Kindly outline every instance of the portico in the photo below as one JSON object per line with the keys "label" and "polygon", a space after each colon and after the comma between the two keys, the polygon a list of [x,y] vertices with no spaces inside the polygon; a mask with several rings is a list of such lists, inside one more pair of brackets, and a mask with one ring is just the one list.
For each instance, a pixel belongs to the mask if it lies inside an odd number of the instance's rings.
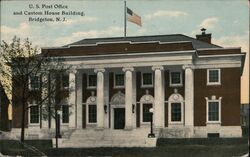
{"label": "portico", "polygon": [[[170,117],[171,112],[164,112],[169,98],[164,96],[166,96],[165,91],[170,90],[166,84],[165,86],[165,73],[170,69],[174,67],[180,70],[184,70],[182,74],[185,78],[185,82],[193,82],[193,65],[186,64],[184,65],[172,65],[168,66],[164,65],[157,65],[141,67],[136,66],[112,67],[107,67],[88,69],[76,69],[77,72],[70,74],[70,77],[75,79],[77,83],[74,84],[75,94],[70,94],[69,97],[70,102],[75,102],[70,110],[72,113],[69,118],[69,127],[74,127],[79,129],[92,128],[100,130],[105,128],[131,130],[140,127],[150,127],[147,118],[147,110],[154,107],[154,120],[153,124],[155,129],[165,128],[167,122],[169,126],[173,126],[176,124],[166,121],[166,117]],[[183,100],[182,115],[184,115],[182,125],[194,127],[193,120],[193,84],[191,83],[180,86],[175,86],[176,89],[182,88],[185,92],[186,100],[182,94]],[[140,73],[141,80],[145,81],[147,75],[142,74],[151,74],[152,78],[152,85],[144,85],[143,82],[137,82],[139,74]],[[87,84],[91,82],[91,76],[96,76],[96,85],[91,88]],[[90,115],[96,116],[96,121],[91,119]],[[120,86],[116,86],[116,81],[120,81]],[[96,110],[94,108],[90,108],[89,105],[93,105],[96,106]],[[82,126],[84,120],[87,126]],[[138,118],[140,123],[139,125],[137,124]],[[83,82],[83,77],[85,77],[85,82]],[[136,98],[142,93],[140,98]]]}

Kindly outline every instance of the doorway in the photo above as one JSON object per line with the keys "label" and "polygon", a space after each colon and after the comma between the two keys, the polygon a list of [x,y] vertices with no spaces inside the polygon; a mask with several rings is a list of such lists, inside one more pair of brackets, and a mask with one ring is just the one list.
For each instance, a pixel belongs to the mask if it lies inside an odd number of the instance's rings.
{"label": "doorway", "polygon": [[114,108],[114,129],[124,129],[125,125],[125,108]]}

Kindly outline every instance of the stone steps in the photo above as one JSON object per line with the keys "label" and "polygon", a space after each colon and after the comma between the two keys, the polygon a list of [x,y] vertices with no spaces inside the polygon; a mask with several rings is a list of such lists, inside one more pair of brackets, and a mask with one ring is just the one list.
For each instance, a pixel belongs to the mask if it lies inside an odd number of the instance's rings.
{"label": "stone steps", "polygon": [[91,147],[152,147],[156,146],[156,139],[151,139],[147,138],[148,133],[148,129],[136,129],[128,131],[122,130],[115,130],[107,129],[101,130],[88,129],[84,130],[77,130],[71,134],[72,135],[68,138],[63,137],[59,143],[59,147],[72,147],[76,148]]}

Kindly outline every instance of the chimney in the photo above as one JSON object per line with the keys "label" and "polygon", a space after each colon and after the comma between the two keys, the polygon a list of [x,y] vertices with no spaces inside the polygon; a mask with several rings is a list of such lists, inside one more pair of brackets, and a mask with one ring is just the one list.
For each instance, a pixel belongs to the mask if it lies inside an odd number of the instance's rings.
{"label": "chimney", "polygon": [[206,34],[205,30],[206,32],[206,29],[204,28],[201,29],[202,33],[203,34],[196,35],[196,39],[201,41],[206,42],[210,44],[211,44],[211,32],[210,34]]}

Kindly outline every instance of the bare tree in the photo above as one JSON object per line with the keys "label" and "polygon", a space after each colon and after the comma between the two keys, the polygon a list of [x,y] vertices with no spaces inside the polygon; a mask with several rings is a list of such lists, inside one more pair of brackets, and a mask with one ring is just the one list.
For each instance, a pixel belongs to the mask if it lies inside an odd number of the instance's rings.
{"label": "bare tree", "polygon": [[54,57],[50,57],[49,54],[43,53],[44,54],[39,53],[38,48],[33,46],[29,39],[25,39],[23,43],[20,40],[20,38],[14,37],[11,43],[9,44],[2,40],[1,46],[0,61],[0,73],[2,77],[9,81],[11,85],[7,87],[7,90],[11,91],[12,99],[13,109],[21,109],[20,115],[21,133],[21,142],[25,141],[24,140],[25,130],[25,124],[27,121],[27,111],[33,107],[29,104],[33,101],[35,101],[35,106],[40,112],[40,125],[42,125],[41,120],[43,119],[47,120],[52,117],[53,118],[57,118],[57,112],[60,108],[61,100],[66,97],[70,89],[61,88],[63,83],[64,83],[62,78],[64,73],[70,69],[70,67],[65,65],[62,60]]}

